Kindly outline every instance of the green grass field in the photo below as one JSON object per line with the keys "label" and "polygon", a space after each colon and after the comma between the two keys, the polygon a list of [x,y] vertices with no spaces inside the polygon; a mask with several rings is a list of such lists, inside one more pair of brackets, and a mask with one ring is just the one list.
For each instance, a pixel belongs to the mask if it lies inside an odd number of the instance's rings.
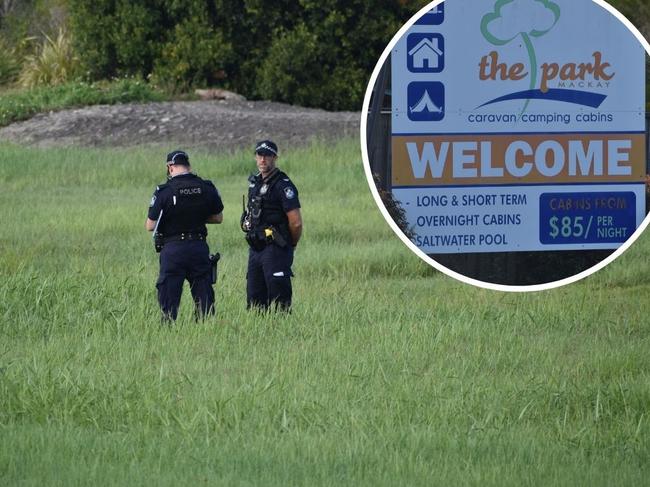
{"label": "green grass field", "polygon": [[306,230],[296,255],[293,315],[262,315],[245,312],[245,270],[247,249],[238,225],[247,174],[254,169],[252,154],[190,154],[197,174],[215,180],[226,205],[224,225],[212,227],[208,242],[222,253],[215,319],[195,325],[187,286],[176,326],[160,328],[154,285],[159,264],[143,222],[153,187],[163,179],[165,150],[41,150],[0,146],[0,486],[162,485],[287,486],[647,486],[650,473],[650,238],[644,235],[621,259],[580,283],[550,291],[526,294],[499,293],[463,285],[433,270],[408,251],[386,226],[367,189],[356,140],[287,152],[279,162],[299,187]]}

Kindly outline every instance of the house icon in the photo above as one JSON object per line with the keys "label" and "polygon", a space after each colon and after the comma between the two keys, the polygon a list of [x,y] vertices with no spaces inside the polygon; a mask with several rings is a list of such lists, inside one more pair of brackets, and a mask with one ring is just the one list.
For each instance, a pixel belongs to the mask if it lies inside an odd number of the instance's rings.
{"label": "house icon", "polygon": [[407,62],[409,71],[414,72],[441,72],[444,67],[444,40],[440,34],[411,34],[407,40],[407,47],[408,51]]}

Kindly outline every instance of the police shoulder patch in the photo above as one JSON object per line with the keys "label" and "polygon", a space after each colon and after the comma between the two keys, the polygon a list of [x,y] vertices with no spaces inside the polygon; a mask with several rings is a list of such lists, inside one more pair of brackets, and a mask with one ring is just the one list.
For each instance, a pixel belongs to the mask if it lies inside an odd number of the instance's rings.
{"label": "police shoulder patch", "polygon": [[150,204],[149,206],[152,207],[154,206],[156,199],[156,195],[154,194],[151,199]]}
{"label": "police shoulder patch", "polygon": [[295,197],[295,193],[292,187],[285,187],[284,190],[285,195],[287,199],[291,199]]}

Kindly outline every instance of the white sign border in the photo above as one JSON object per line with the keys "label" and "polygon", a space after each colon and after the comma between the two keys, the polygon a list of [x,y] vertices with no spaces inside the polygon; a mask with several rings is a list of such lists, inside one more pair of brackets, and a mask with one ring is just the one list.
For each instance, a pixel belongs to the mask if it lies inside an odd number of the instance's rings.
{"label": "white sign border", "polygon": [[[407,247],[421,259],[441,272],[464,283],[491,290],[510,292],[530,292],[548,290],[576,282],[594,273],[608,265],[625,252],[637,239],[650,223],[650,214],[646,216],[641,224],[631,236],[617,250],[597,264],[579,273],[567,278],[543,284],[529,285],[507,285],[491,283],[471,278],[446,268],[428,256],[403,234],[386,209],[377,190],[371,170],[367,147],[367,121],[371,95],[378,76],[388,56],[398,41],[420,17],[434,7],[444,2],[444,0],[434,0],[415,14],[395,35],[384,50],[377,63],[371,75],[364,98],[361,115],[360,130],[360,142],[365,174],[369,187],[377,205],[386,221],[395,234],[402,240]],[[647,54],[650,55],[650,44],[633,24],[616,9],[603,0],[591,0],[608,11],[626,26],[644,48]],[[460,0],[446,0],[450,1],[462,1]]]}

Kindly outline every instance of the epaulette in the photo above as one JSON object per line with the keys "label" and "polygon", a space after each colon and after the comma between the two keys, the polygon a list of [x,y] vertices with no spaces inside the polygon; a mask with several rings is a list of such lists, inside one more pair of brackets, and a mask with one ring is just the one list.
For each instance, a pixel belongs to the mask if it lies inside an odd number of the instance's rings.
{"label": "epaulette", "polygon": [[279,178],[286,182],[291,182],[291,181],[288,175],[285,173],[281,171],[280,170],[279,177]]}

